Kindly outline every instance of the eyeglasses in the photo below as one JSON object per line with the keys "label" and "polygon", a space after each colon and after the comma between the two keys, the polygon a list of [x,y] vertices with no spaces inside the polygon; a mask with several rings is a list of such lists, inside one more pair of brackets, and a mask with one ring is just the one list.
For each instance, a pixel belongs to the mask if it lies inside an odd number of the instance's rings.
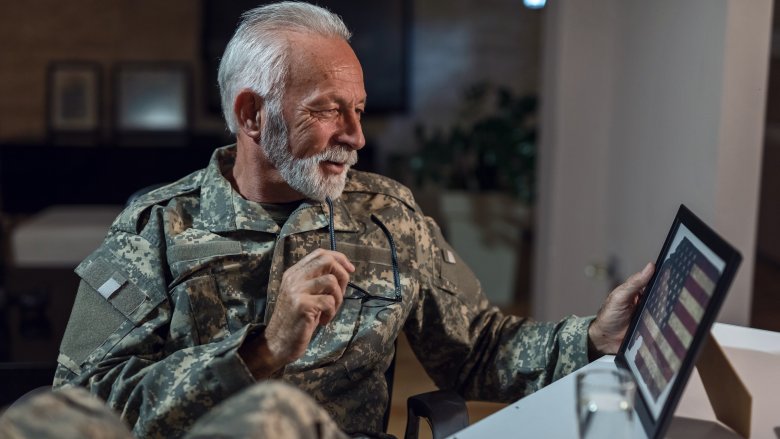
{"label": "eyeglasses", "polygon": [[[360,299],[363,304],[371,300],[375,300],[386,303],[376,306],[383,306],[388,303],[398,303],[402,301],[401,291],[400,276],[398,266],[396,249],[394,241],[387,227],[373,214],[371,214],[371,219],[384,233],[388,241],[390,246],[395,295],[394,297],[387,297],[374,295],[350,281],[347,286],[352,288],[357,294],[346,297],[344,299]],[[325,201],[328,205],[329,211],[329,220],[328,229],[330,240],[330,250],[337,251],[334,227],[334,221],[333,204],[330,197],[326,197]]]}

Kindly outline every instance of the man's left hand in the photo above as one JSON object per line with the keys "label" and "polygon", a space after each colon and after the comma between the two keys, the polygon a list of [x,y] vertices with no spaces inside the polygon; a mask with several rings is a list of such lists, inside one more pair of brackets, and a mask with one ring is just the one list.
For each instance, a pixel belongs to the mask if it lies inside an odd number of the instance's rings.
{"label": "man's left hand", "polygon": [[619,349],[627,330],[633,312],[645,287],[649,281],[654,270],[654,264],[648,263],[642,271],[634,274],[625,282],[613,290],[608,296],[597,315],[588,328],[589,345],[599,354],[615,354]]}

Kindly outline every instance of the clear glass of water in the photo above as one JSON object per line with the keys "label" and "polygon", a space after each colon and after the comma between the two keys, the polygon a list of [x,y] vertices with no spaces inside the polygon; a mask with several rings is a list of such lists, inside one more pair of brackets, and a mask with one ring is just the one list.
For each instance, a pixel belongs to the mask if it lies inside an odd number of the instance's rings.
{"label": "clear glass of water", "polygon": [[613,438],[630,437],[633,433],[633,424],[634,420],[633,411],[636,387],[632,377],[627,371],[616,369],[593,369],[576,374],[576,407],[578,420],[579,434],[580,439]]}

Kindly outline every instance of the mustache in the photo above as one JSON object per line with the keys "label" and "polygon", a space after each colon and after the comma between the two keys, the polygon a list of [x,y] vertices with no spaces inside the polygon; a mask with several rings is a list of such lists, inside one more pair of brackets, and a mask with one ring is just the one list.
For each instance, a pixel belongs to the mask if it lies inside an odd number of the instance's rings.
{"label": "mustache", "polygon": [[358,159],[357,151],[343,146],[335,146],[325,150],[311,158],[315,159],[317,162],[330,161],[338,163],[343,163],[347,165],[352,166],[356,164]]}

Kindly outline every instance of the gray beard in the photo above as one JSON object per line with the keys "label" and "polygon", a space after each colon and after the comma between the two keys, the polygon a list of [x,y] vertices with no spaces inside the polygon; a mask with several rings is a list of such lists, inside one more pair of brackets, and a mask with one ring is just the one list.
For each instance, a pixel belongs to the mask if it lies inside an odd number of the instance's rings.
{"label": "gray beard", "polygon": [[[269,101],[266,122],[263,126],[261,133],[261,145],[266,155],[288,185],[296,191],[313,200],[322,201],[327,197],[335,199],[341,195],[345,186],[347,172],[357,161],[357,151],[345,146],[338,145],[330,147],[315,155],[301,159],[296,158],[290,153],[287,128],[282,116],[280,105]],[[324,161],[331,161],[345,164],[345,171],[338,175],[324,175],[319,165]]]}

